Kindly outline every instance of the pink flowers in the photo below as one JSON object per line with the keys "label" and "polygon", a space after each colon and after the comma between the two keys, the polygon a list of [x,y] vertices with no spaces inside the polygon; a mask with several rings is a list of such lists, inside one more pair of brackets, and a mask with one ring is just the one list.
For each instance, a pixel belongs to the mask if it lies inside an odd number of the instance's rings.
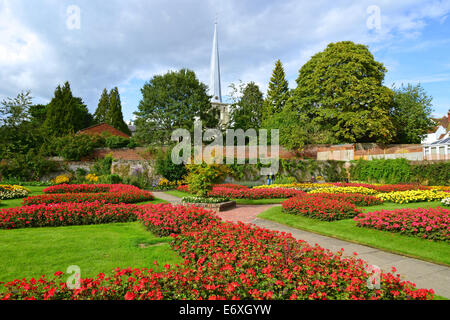
{"label": "pink flowers", "polygon": [[46,195],[42,195],[29,197],[23,200],[23,204],[26,205],[58,203],[66,202],[74,203],[87,202],[102,201],[106,203],[113,203],[117,204],[122,203],[134,203],[148,201],[154,199],[153,195],[149,192],[130,185],[58,185],[43,189]]}
{"label": "pink flowers", "polygon": [[354,220],[359,227],[364,227],[393,232],[397,232],[403,234],[433,240],[450,242],[450,210],[438,207],[430,209],[425,208],[411,209],[402,209],[391,211],[384,210],[380,211],[359,214]]}

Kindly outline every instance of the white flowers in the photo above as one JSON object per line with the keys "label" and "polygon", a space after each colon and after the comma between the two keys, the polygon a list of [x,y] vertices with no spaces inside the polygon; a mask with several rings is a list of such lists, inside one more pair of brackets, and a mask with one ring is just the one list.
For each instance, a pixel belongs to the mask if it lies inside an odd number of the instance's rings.
{"label": "white flowers", "polygon": [[443,199],[442,200],[441,202],[443,205],[450,206],[450,197],[447,198]]}

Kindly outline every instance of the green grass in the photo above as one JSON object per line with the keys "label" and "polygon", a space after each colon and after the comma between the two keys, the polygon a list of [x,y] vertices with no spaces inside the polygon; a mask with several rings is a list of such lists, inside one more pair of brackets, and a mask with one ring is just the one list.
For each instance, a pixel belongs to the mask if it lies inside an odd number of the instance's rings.
{"label": "green grass", "polygon": [[[298,215],[283,213],[281,207],[277,206],[269,209],[259,215],[259,218],[270,220],[295,228],[361,244],[377,248],[394,253],[401,254],[428,261],[446,265],[450,265],[450,255],[449,244],[442,242],[431,241],[423,239],[382,231],[366,228],[358,228],[352,219],[343,220],[331,222],[322,221]],[[434,207],[439,206],[439,202],[430,202],[428,203],[415,203],[399,205],[399,204],[386,203],[382,205],[364,208],[368,212],[384,209],[389,210],[401,208]]]}
{"label": "green grass", "polygon": [[[246,205],[256,205],[275,204],[279,204],[285,201],[287,199],[259,199],[255,200],[247,199],[231,199],[235,201],[236,201],[237,204]],[[192,196],[191,194],[184,192],[176,190],[171,190],[173,191],[165,191],[165,193],[181,198],[186,197]]]}
{"label": "green grass", "polygon": [[[93,277],[102,272],[108,274],[117,267],[125,268],[129,267],[138,268],[155,268],[153,263],[156,259],[160,265],[181,263],[182,259],[170,248],[168,243],[171,238],[159,238],[150,233],[138,222],[129,223],[51,228],[41,228],[10,230],[0,230],[0,281],[8,281],[18,278],[18,279],[53,275],[57,271],[65,272],[69,266],[76,265],[81,267],[81,277]],[[140,247],[141,243],[147,247]]]}

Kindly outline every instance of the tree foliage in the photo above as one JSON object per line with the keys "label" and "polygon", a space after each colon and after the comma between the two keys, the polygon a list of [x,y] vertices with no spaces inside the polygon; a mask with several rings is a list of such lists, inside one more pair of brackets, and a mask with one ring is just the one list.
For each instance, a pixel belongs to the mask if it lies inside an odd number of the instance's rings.
{"label": "tree foliage", "polygon": [[297,82],[298,86],[294,91],[293,95],[289,102],[301,114],[305,114],[314,122],[326,129],[331,131],[340,142],[371,142],[386,143],[391,142],[395,134],[394,126],[389,113],[393,99],[393,91],[382,85],[386,70],[382,63],[376,61],[366,46],[347,41],[343,42],[332,43],[323,51],[316,54],[301,68]]}
{"label": "tree foliage", "polygon": [[257,129],[261,128],[263,112],[263,106],[264,102],[263,95],[258,86],[253,81],[245,85],[242,83],[238,86],[232,84],[231,87],[233,91],[232,95],[235,102],[231,106],[231,122],[234,129],[242,129],[245,131],[249,129]]}
{"label": "tree foliage", "polygon": [[409,84],[406,86],[402,86],[399,88],[394,88],[394,102],[392,112],[393,119],[397,133],[395,142],[405,144],[420,144],[425,135],[435,126],[434,122],[431,120],[432,106],[432,98],[428,96],[423,88],[420,84],[414,85]]}
{"label": "tree foliage", "polygon": [[58,86],[55,91],[54,96],[48,106],[47,109],[46,119],[44,123],[44,126],[50,136],[63,136],[68,134],[75,133],[80,130],[91,126],[93,122],[93,118],[81,98],[73,96],[69,83],[67,81],[62,87]]}
{"label": "tree foliage", "polygon": [[290,91],[288,82],[286,78],[283,66],[280,60],[277,60],[269,84],[266,98],[264,102],[264,113],[263,118],[266,119],[270,118],[273,115],[282,112],[290,96]]}
{"label": "tree foliage", "polygon": [[199,81],[193,71],[187,69],[183,69],[175,72],[171,71],[163,75],[154,76],[149,82],[145,84],[141,91],[143,96],[135,116],[136,134],[140,141],[148,143],[169,144],[172,132],[176,129],[182,128],[193,132],[195,119],[199,119],[203,122],[203,126],[209,128],[217,128],[219,116],[218,110],[211,107],[210,98],[207,93],[207,86]]}
{"label": "tree foliage", "polygon": [[99,101],[98,106],[94,114],[94,120],[98,123],[106,123],[123,132],[129,135],[132,135],[128,127],[123,118],[122,108],[120,96],[117,86],[108,93],[105,87],[103,91]]}

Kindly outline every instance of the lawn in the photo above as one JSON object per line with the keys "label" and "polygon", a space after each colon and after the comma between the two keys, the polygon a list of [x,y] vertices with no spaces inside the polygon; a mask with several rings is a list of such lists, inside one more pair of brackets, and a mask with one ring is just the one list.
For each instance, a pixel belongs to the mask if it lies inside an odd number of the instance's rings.
{"label": "lawn", "polygon": [[138,268],[154,268],[153,263],[156,259],[161,267],[167,264],[178,264],[183,261],[176,253],[171,250],[168,243],[171,238],[159,238],[150,233],[138,221],[133,223],[47,228],[41,228],[10,230],[0,230],[0,282],[24,278],[39,277],[44,274],[48,276],[57,271],[65,272],[70,265],[78,265],[81,269],[81,277],[93,277],[102,272],[107,274],[117,267],[125,268],[129,267]]}
{"label": "lawn", "polygon": [[[287,199],[258,199],[254,200],[250,199],[231,199],[235,201],[236,201],[237,204],[246,205],[256,205],[275,204],[280,204],[286,200]],[[169,191],[165,191],[165,193],[181,198],[185,197],[189,197],[192,196],[191,194],[184,192],[176,190],[173,190]]]}
{"label": "lawn", "polygon": [[[436,242],[383,231],[356,227],[355,222],[351,219],[330,222],[322,221],[301,216],[283,213],[281,206],[276,206],[260,214],[259,218],[270,220],[292,227],[365,245],[377,248],[391,252],[405,255],[440,264],[450,265],[450,255],[449,244],[442,242]],[[361,208],[367,212],[382,210],[392,210],[402,208],[436,207],[441,206],[440,202],[435,202],[400,204],[385,203],[383,205]]]}

